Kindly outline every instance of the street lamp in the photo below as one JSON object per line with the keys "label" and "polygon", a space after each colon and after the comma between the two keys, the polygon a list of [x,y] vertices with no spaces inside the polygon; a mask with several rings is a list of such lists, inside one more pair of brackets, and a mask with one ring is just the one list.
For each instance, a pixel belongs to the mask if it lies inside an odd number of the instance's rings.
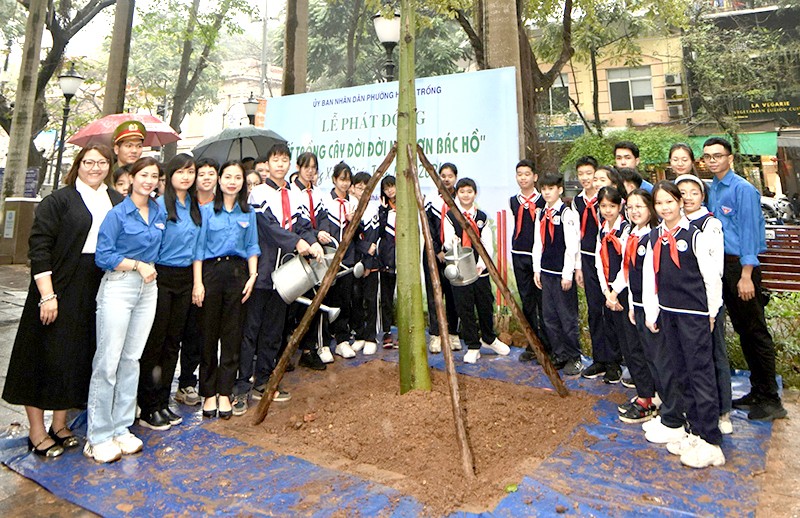
{"label": "street lamp", "polygon": [[380,42],[386,50],[386,60],[383,74],[385,81],[390,82],[394,80],[395,64],[393,60],[393,51],[400,39],[401,17],[400,12],[395,12],[393,18],[386,18],[380,13],[373,16],[373,22],[377,36]]}
{"label": "street lamp", "polygon": [[85,79],[77,73],[73,61],[69,70],[58,78],[61,89],[65,99],[65,103],[63,111],[63,117],[60,141],[59,142],[59,148],[56,166],[56,174],[53,186],[54,191],[58,188],[60,177],[63,154],[65,145],[67,124],[70,111],[70,102]]}
{"label": "street lamp", "polygon": [[252,91],[248,100],[243,103],[245,110],[249,120],[250,125],[255,125],[255,116],[258,110],[259,105],[259,101],[254,97]]}

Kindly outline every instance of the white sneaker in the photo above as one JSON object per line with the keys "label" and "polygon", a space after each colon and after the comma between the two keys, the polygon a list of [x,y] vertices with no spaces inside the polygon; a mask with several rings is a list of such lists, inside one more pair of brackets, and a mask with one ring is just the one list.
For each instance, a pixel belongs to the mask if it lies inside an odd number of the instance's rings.
{"label": "white sneaker", "polygon": [[509,354],[510,350],[509,346],[504,343],[497,338],[490,344],[481,341],[482,345],[494,351],[499,355],[503,355],[504,356]]}
{"label": "white sneaker", "polygon": [[466,363],[475,364],[481,356],[478,349],[469,349],[462,360]]}
{"label": "white sneaker", "polygon": [[721,448],[717,445],[710,444],[701,438],[698,438],[693,448],[683,453],[680,457],[681,463],[687,466],[700,469],[712,466],[721,466],[725,464],[725,458]]}
{"label": "white sneaker", "polygon": [[[680,441],[686,437],[687,433],[683,427],[671,428],[663,425],[659,419],[657,426],[656,424],[648,428],[645,434],[645,439],[649,442],[655,444],[667,444]],[[651,420],[652,422],[656,420]]]}
{"label": "white sneaker", "polygon": [[363,348],[363,354],[366,355],[373,355],[376,353],[377,349],[377,343],[373,341],[366,341]]}
{"label": "white sneaker", "polygon": [[449,337],[449,341],[450,347],[452,351],[460,351],[462,348],[461,341],[459,336],[454,334],[450,334]]}
{"label": "white sneaker", "polygon": [[116,443],[123,455],[135,454],[143,450],[143,442],[132,433],[128,432],[128,433],[113,438],[113,442]]}
{"label": "white sneaker", "polygon": [[667,444],[667,450],[672,454],[680,456],[687,452],[694,447],[697,443],[697,441],[701,440],[699,436],[692,434],[688,434],[682,439],[678,441],[671,442]]}
{"label": "white sneaker", "polygon": [[354,352],[358,352],[364,348],[366,342],[363,340],[355,340],[352,345],[351,348]]}
{"label": "white sneaker", "polygon": [[644,432],[648,432],[651,429],[653,429],[661,424],[661,420],[660,416],[655,416],[652,420],[642,423],[641,427]]}
{"label": "white sneaker", "polygon": [[336,346],[335,350],[335,354],[347,359],[353,358],[357,355],[350,346],[349,342],[343,341]]}
{"label": "white sneaker", "polygon": [[439,335],[434,335],[430,337],[429,348],[430,353],[441,353],[441,339]]}
{"label": "white sneaker", "polygon": [[323,346],[320,350],[318,355],[323,363],[333,363],[334,359],[329,346]]}
{"label": "white sneaker", "polygon": [[733,433],[733,427],[731,419],[730,412],[729,412],[720,416],[718,423],[718,427],[721,433],[725,435],[729,435]]}
{"label": "white sneaker", "polygon": [[109,440],[96,445],[92,445],[87,441],[84,447],[83,452],[84,456],[91,458],[97,462],[102,463],[109,463],[119,460],[122,456],[122,452],[120,448],[114,440]]}

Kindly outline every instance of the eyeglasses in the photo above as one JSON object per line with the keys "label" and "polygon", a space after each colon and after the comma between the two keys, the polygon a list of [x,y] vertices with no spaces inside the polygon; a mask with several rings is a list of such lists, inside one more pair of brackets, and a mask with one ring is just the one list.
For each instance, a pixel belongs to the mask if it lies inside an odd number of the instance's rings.
{"label": "eyeglasses", "polygon": [[710,162],[718,162],[730,155],[728,154],[715,154],[711,155],[707,154],[705,154],[701,157],[703,161]]}
{"label": "eyeglasses", "polygon": [[628,212],[633,211],[639,211],[646,210],[648,207],[644,205],[627,205]]}
{"label": "eyeglasses", "polygon": [[110,162],[107,160],[95,160],[87,159],[81,161],[82,165],[88,169],[92,169],[96,166],[102,169],[108,167]]}

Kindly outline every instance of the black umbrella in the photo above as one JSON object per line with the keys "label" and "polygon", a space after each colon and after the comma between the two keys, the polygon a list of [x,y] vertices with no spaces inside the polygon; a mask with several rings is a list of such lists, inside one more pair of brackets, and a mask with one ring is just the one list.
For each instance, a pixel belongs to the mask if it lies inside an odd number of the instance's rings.
{"label": "black umbrella", "polygon": [[253,126],[244,126],[242,127],[227,128],[217,135],[205,139],[192,150],[194,156],[196,160],[203,157],[212,158],[222,163],[231,160],[241,160],[247,157],[257,158],[266,154],[275,143],[287,143],[286,139],[271,130],[257,128]]}

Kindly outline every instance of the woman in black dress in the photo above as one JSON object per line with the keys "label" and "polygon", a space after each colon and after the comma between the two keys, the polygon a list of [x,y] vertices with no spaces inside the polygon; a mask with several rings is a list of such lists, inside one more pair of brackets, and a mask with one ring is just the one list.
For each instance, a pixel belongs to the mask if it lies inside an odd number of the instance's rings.
{"label": "woman in black dress", "polygon": [[[32,280],[17,332],[2,398],[12,404],[25,405],[30,428],[28,442],[28,448],[43,457],[57,457],[67,448],[78,446],[78,441],[66,424],[67,409],[86,406],[95,345],[95,299],[102,274],[94,260],[98,229],[108,211],[123,199],[122,195],[108,188],[105,182],[112,162],[112,150],[103,144],[83,148],[76,157],[69,172],[64,179],[65,187],[44,198],[37,208],[29,242]],[[53,410],[53,420],[49,431],[44,428],[44,409]]]}

